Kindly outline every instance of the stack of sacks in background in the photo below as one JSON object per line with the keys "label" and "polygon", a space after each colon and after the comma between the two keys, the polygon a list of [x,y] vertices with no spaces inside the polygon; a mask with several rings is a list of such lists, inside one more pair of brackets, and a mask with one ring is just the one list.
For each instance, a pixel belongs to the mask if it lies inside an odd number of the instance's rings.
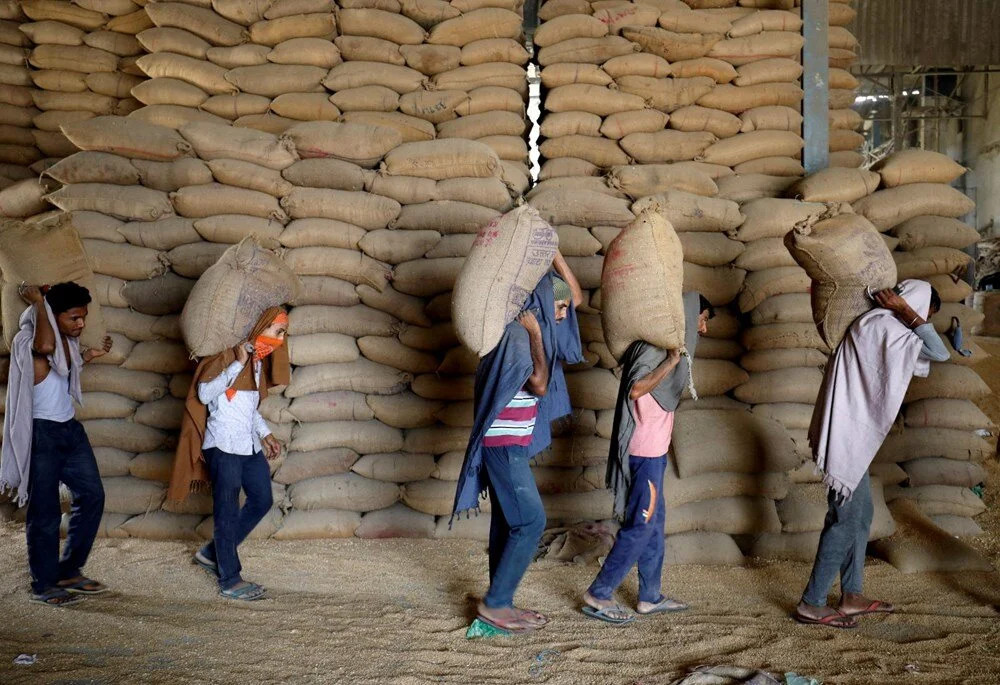
{"label": "stack of sacks in background", "polygon": [[35,141],[45,160],[37,171],[77,151],[61,132],[60,126],[102,115],[125,115],[141,106],[129,92],[145,78],[135,63],[143,48],[133,35],[149,25],[144,9],[129,0],[70,2],[66,0],[24,0],[20,5],[31,22],[20,24],[20,31],[29,38],[33,46],[27,62],[33,67],[30,76],[36,89],[32,94],[37,113],[32,122]]}
{"label": "stack of sacks in background", "polygon": [[323,120],[380,125],[398,130],[405,143],[442,138],[480,139],[511,165],[507,177],[523,191],[527,183],[524,103],[527,93],[527,51],[520,42],[522,21],[520,0],[489,4],[466,2],[428,4],[420,2],[350,3],[338,9],[331,0],[282,0],[255,3],[221,0],[206,8],[179,3],[150,3],[146,8],[155,26],[137,37],[150,54],[139,59],[139,67],[152,79],[135,90],[135,96],[147,106],[132,115],[147,121],[175,128],[189,121],[229,122],[278,134],[298,122]]}
{"label": "stack of sacks in background", "polygon": [[[41,158],[31,129],[33,119],[39,112],[35,109],[32,94],[34,88],[27,62],[31,47],[31,41],[17,29],[27,18],[15,0],[0,3],[0,191],[24,179],[35,176],[28,167]],[[4,204],[0,204],[0,215],[12,216]]]}
{"label": "stack of sacks in background", "polygon": [[803,172],[799,160],[803,143],[800,134],[801,20],[793,11],[746,8],[693,9],[679,0],[656,4],[620,3],[599,9],[585,2],[549,0],[538,13],[543,22],[534,35],[543,88],[542,180],[599,175],[602,169],[634,161],[643,164],[696,160],[732,168],[737,177],[721,179],[720,196],[737,201],[778,194]]}
{"label": "stack of sacks in background", "polygon": [[939,333],[945,334],[957,317],[965,334],[964,347],[973,352],[969,358],[961,355],[946,341],[953,358],[949,362],[932,364],[929,378],[913,378],[902,410],[903,426],[889,437],[875,460],[887,472],[896,472],[885,494],[888,500],[905,497],[913,499],[921,511],[954,535],[974,535],[982,532],[972,518],[985,510],[984,503],[970,488],[986,480],[980,463],[995,449],[976,432],[995,428],[974,402],[989,394],[988,386],[968,365],[982,359],[984,351],[971,340],[968,331],[982,320],[982,314],[964,304],[972,289],[963,279],[971,259],[962,249],[979,239],[976,230],[958,219],[973,211],[975,203],[951,185],[966,170],[942,154],[920,150],[906,150],[892,154],[874,167],[881,177],[880,189],[853,204],[856,211],[869,219],[887,238],[898,242],[894,255],[900,280],[912,278],[928,280],[940,294],[943,308],[931,321]]}

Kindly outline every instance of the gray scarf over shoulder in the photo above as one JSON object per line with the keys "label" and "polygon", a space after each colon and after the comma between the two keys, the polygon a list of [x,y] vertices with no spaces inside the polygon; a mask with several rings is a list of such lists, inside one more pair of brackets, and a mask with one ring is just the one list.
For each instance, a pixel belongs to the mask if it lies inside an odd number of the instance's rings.
{"label": "gray scarf over shoulder", "polygon": [[[606,486],[613,491],[614,503],[614,517],[620,521],[624,519],[628,493],[631,485],[628,450],[635,429],[634,404],[630,399],[631,390],[635,383],[649,374],[666,359],[666,351],[641,340],[633,343],[623,356],[621,362],[622,374],[615,411],[614,424],[606,475]],[[692,362],[698,339],[698,320],[700,313],[700,295],[696,291],[683,294],[685,322],[685,351],[675,369],[649,393],[665,411],[675,411],[685,390],[691,383]]]}

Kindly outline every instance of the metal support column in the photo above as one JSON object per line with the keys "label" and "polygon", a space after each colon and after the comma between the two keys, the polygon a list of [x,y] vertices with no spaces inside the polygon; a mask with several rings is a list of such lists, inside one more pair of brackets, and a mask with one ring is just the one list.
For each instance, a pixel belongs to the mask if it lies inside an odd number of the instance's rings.
{"label": "metal support column", "polygon": [[804,94],[803,113],[804,119],[803,130],[805,143],[804,156],[804,166],[807,173],[813,173],[829,166],[829,56],[828,33],[828,0],[802,0],[803,34],[804,39],[803,56],[803,84]]}

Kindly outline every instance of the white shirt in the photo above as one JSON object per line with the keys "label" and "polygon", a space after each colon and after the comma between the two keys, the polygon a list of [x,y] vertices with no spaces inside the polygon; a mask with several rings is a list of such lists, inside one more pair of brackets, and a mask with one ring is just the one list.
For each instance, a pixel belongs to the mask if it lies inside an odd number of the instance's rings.
{"label": "white shirt", "polygon": [[32,407],[32,417],[62,423],[74,419],[75,411],[69,389],[70,378],[61,376],[51,367],[45,378],[39,383],[33,386]]}
{"label": "white shirt", "polygon": [[[230,401],[224,392],[232,385],[244,367],[239,361],[235,361],[213,380],[198,384],[198,396],[200,401],[208,407],[208,414],[203,449],[216,448],[227,453],[247,456],[261,451],[261,439],[272,433],[258,410],[259,394],[257,390],[238,390]],[[261,362],[253,361],[255,380],[259,386],[261,370]]]}

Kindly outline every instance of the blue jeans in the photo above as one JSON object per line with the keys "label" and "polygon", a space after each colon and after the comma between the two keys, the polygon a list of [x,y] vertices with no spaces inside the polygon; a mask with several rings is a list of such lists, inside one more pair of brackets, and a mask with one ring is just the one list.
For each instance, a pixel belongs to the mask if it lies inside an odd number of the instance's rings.
{"label": "blue jeans", "polygon": [[603,600],[609,600],[634,565],[638,565],[639,589],[639,601],[654,603],[661,601],[661,578],[665,549],[664,533],[665,523],[665,509],[662,488],[667,459],[665,455],[657,458],[629,456],[631,483],[626,506],[625,520],[603,565],[588,591],[593,597]]}
{"label": "blue jeans", "polygon": [[[214,538],[201,549],[202,554],[217,563],[220,589],[229,589],[242,581],[240,561],[237,552],[237,547],[249,534],[269,511],[273,503],[269,467],[261,451],[251,455],[234,455],[215,448],[204,449],[204,455],[211,477],[213,498]],[[246,494],[246,500],[242,508],[238,505],[241,487]]]}
{"label": "blue jeans", "polygon": [[[78,577],[87,560],[99,527],[104,507],[104,491],[94,454],[82,425],[74,419],[64,422],[34,419],[33,423],[26,532],[28,560],[33,592],[39,594],[55,586],[58,581]],[[59,532],[61,517],[59,482],[65,483],[73,495],[67,539],[60,558],[59,550]]]}
{"label": "blue jeans", "polygon": [[489,540],[489,565],[490,587],[483,600],[488,608],[508,608],[513,606],[513,595],[533,559],[546,524],[546,517],[526,452],[524,447],[483,447],[484,465],[487,470],[492,510]]}
{"label": "blue jeans", "polygon": [[805,603],[818,607],[826,606],[828,595],[839,571],[842,593],[862,593],[863,571],[868,538],[873,515],[873,508],[869,476],[866,472],[849,501],[838,503],[833,489],[828,492],[828,511],[820,538],[813,569],[802,599]]}

